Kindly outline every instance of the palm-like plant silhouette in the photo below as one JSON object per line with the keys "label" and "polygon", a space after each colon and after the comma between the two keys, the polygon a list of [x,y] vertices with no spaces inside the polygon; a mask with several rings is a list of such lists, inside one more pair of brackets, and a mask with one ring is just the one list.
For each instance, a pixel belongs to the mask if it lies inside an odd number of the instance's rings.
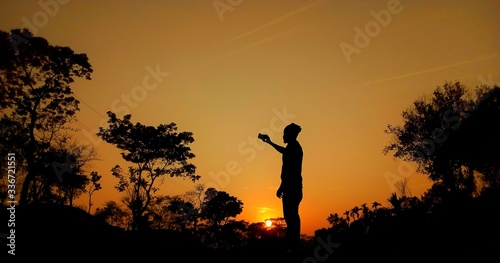
{"label": "palm-like plant silhouette", "polygon": [[359,211],[361,211],[361,208],[357,207],[359,206],[354,206],[351,210],[350,212],[352,217],[354,220],[359,219]]}
{"label": "palm-like plant silhouette", "polygon": [[378,207],[382,205],[381,204],[375,201],[375,202],[372,203],[372,208],[373,210],[377,210]]}
{"label": "palm-like plant silhouette", "polygon": [[341,221],[341,217],[336,213],[332,214],[330,214],[327,219],[328,222],[333,226],[338,225]]}
{"label": "palm-like plant silhouette", "polygon": [[344,214],[346,218],[347,223],[349,224],[350,222],[350,216],[351,212],[352,211],[348,210],[344,212]]}
{"label": "palm-like plant silhouette", "polygon": [[390,204],[391,204],[393,214],[397,215],[398,214],[402,211],[402,205],[404,201],[404,197],[398,198],[396,193],[392,193],[391,197],[387,199]]}

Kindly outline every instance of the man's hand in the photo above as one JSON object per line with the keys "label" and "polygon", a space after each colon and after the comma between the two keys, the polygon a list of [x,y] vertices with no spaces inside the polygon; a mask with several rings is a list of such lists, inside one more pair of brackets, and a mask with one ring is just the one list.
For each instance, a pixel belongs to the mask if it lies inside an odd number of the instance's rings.
{"label": "man's hand", "polygon": [[268,143],[270,142],[270,138],[267,134],[263,134],[259,133],[258,138],[262,140],[264,142]]}
{"label": "man's hand", "polygon": [[281,187],[279,188],[278,189],[276,193],[276,196],[281,199],[283,196],[283,191]]}

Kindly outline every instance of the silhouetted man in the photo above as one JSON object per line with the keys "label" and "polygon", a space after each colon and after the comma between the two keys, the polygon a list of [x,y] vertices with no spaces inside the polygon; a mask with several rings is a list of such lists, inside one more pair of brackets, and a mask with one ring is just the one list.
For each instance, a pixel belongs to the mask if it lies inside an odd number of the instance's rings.
{"label": "silhouetted man", "polygon": [[285,147],[278,145],[271,141],[268,135],[259,134],[259,138],[263,141],[274,147],[282,156],[281,183],[276,193],[277,197],[282,199],[283,213],[287,227],[286,232],[286,237],[288,249],[289,252],[295,252],[300,250],[300,231],[301,223],[299,213],[299,205],[303,198],[302,171],[303,150],[300,144],[297,140],[297,136],[301,131],[301,127],[294,123],[292,123],[284,128],[283,137],[283,142],[288,145]]}

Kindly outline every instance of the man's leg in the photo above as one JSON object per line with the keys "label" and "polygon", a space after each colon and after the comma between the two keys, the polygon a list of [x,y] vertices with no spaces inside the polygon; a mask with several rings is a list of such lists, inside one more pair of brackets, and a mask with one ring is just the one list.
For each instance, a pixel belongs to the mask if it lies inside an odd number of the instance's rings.
{"label": "man's leg", "polygon": [[294,197],[283,198],[283,206],[284,218],[287,225],[286,234],[286,239],[288,248],[292,249],[299,248],[300,244],[300,232],[301,222],[299,212],[299,205],[302,198],[298,196]]}

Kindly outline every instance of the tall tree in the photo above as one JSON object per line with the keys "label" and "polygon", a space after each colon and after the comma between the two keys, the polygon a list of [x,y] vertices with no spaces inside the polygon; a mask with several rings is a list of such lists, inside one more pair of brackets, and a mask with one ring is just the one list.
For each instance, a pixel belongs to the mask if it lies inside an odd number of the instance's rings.
{"label": "tall tree", "polygon": [[52,178],[51,174],[55,173],[58,182],[54,185],[64,203],[73,206],[73,201],[87,191],[86,188],[89,184],[95,185],[92,180],[98,179],[90,172],[90,178],[86,175],[87,171],[86,171],[91,161],[97,160],[97,154],[94,149],[94,148],[89,145],[79,143],[75,141],[69,142],[70,138],[65,138],[59,148],[59,156],[60,160],[50,162],[51,168],[47,174]]}
{"label": "tall tree", "polygon": [[133,219],[132,226],[134,230],[146,227],[146,221],[143,215],[150,203],[153,195],[158,189],[155,185],[157,179],[167,176],[189,178],[194,182],[201,177],[195,173],[196,167],[189,161],[195,157],[188,145],[195,141],[191,132],[178,132],[176,123],[161,124],[156,127],[144,125],[140,123],[132,123],[130,114],[126,115],[121,119],[117,117],[115,113],[108,111],[108,128],[100,127],[97,135],[107,142],[114,145],[119,149],[124,160],[133,164],[125,174],[122,168],[117,165],[112,169],[113,175],[119,179],[117,191],[129,193],[127,205],[131,211]]}
{"label": "tall tree", "polygon": [[385,132],[393,136],[389,144],[384,148],[383,153],[393,152],[394,157],[407,161],[414,162],[418,165],[417,171],[427,174],[434,183],[433,188],[441,195],[448,193],[470,197],[474,195],[478,183],[476,173],[486,174],[490,184],[494,185],[498,180],[498,169],[500,161],[498,150],[500,140],[498,124],[500,117],[498,87],[481,86],[476,89],[474,94],[459,82],[447,82],[442,86],[438,86],[431,97],[424,97],[415,101],[412,106],[402,113],[404,124],[400,126],[389,125]]}
{"label": "tall tree", "polygon": [[93,171],[90,174],[91,178],[90,179],[90,183],[87,189],[87,193],[89,194],[88,205],[88,211],[87,211],[90,215],[91,211],[91,208],[93,204],[92,201],[92,197],[93,193],[102,189],[102,187],[99,181],[103,177],[97,173],[99,172]]}
{"label": "tall tree", "polygon": [[2,151],[19,151],[18,161],[27,169],[22,186],[19,203],[24,204],[37,201],[37,196],[31,193],[37,177],[44,177],[39,172],[39,168],[44,165],[43,154],[49,150],[58,133],[62,131],[79,110],[79,102],[75,97],[70,85],[78,78],[83,78],[89,80],[93,70],[85,53],[77,54],[70,47],[51,45],[45,38],[35,36],[27,29],[14,29],[9,32],[0,31],[0,90],[2,94],[0,101],[2,123],[13,123],[16,128],[17,136],[5,140],[10,149],[2,149]]}
{"label": "tall tree", "polygon": [[467,167],[470,172],[475,174],[479,183],[478,187],[500,189],[500,150],[500,125],[500,87],[495,85],[494,87],[481,86],[476,89],[476,96],[473,108],[468,111],[466,117],[462,121],[460,126],[454,134],[450,134],[449,138],[444,144],[447,155],[454,159],[460,159]]}
{"label": "tall tree", "polygon": [[203,196],[205,192],[205,188],[206,188],[204,184],[198,184],[194,186],[194,190],[186,192],[185,194],[186,202],[188,202],[193,205],[193,209],[192,211],[188,211],[188,218],[193,220],[193,232],[196,232],[197,230],[199,219],[199,215],[203,201]]}
{"label": "tall tree", "polygon": [[203,239],[205,243],[214,248],[226,248],[236,246],[238,242],[242,240],[243,230],[247,227],[243,221],[236,221],[234,218],[242,212],[243,208],[243,202],[237,198],[228,194],[227,192],[219,191],[214,188],[208,188],[205,192],[205,196],[200,215],[200,218],[207,220],[207,225]]}

